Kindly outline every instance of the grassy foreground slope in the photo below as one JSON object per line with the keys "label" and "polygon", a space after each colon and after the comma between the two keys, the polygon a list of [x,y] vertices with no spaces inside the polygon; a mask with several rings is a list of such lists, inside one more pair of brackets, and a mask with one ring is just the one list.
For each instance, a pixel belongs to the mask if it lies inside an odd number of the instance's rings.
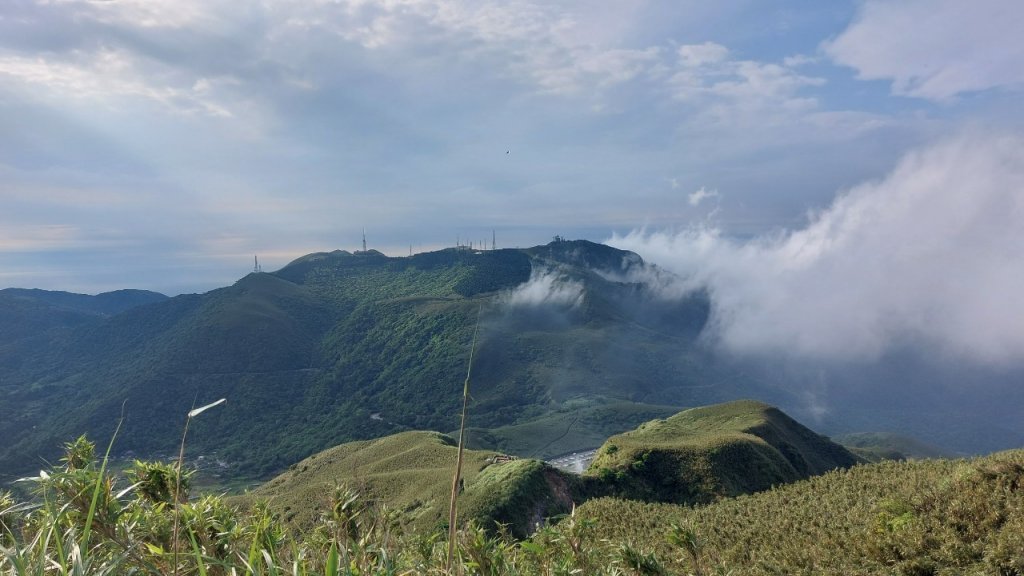
{"label": "grassy foreground slope", "polygon": [[[307,530],[320,516],[328,513],[335,487],[342,485],[359,493],[362,497],[383,502],[390,509],[400,511],[403,523],[426,535],[447,525],[449,498],[457,448],[452,438],[438,433],[417,431],[397,434],[373,440],[347,443],[311,456],[238,500],[242,505],[263,498],[288,523]],[[539,523],[548,517],[569,512],[572,506],[568,477],[540,461],[528,460],[495,461],[495,452],[467,450],[464,455],[463,482],[464,490],[460,497],[460,519],[477,521],[481,526],[494,527],[496,522],[507,524],[512,534],[524,537]]]}
{"label": "grassy foreground slope", "polygon": [[[890,461],[838,470],[753,495],[730,498],[701,508],[604,498],[590,501],[576,510],[576,516],[592,522],[594,538],[632,544],[662,560],[667,566],[690,573],[795,574],[981,574],[1024,575],[1024,451],[1018,450],[970,460]],[[665,539],[675,531],[684,544]]]}
{"label": "grassy foreground slope", "polygon": [[836,468],[853,466],[859,459],[843,447],[815,433],[772,406],[751,400],[742,400],[682,411],[666,419],[647,422],[635,430],[611,437],[602,446],[586,473],[610,484],[614,494],[632,499],[681,503],[698,503],[767,489],[774,485],[792,482]]}
{"label": "grassy foreground slope", "polygon": [[[40,499],[22,503],[0,490],[0,574],[454,574],[585,574],[589,575],[748,574],[940,575],[985,574],[1008,576],[1024,574],[1024,450],[970,460],[891,461],[839,470],[757,494],[726,499],[703,507],[645,503],[608,498],[589,501],[556,525],[547,525],[526,540],[517,541],[464,524],[456,534],[454,563],[447,569],[445,537],[430,526],[425,533],[364,492],[362,500],[350,490],[325,490],[313,498],[327,508],[314,525],[297,532],[264,504],[239,509],[218,496],[189,497],[174,505],[174,465],[136,462],[125,479],[101,468],[92,445],[83,439],[71,444],[62,465],[28,480]],[[426,432],[393,438],[392,450],[377,450],[384,466],[414,463],[433,440],[450,449],[444,439]],[[522,468],[490,466],[476,475],[477,488],[517,478]],[[350,457],[369,448],[372,442],[345,447]],[[473,508],[468,484],[462,499],[464,510]],[[177,515],[181,532],[171,529]],[[500,472],[483,481],[491,469]]]}

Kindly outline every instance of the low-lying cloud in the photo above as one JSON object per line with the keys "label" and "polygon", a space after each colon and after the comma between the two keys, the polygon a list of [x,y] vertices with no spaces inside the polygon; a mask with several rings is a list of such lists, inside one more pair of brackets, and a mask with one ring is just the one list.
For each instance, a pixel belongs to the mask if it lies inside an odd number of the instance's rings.
{"label": "low-lying cloud", "polygon": [[532,272],[529,280],[508,292],[502,299],[503,303],[510,306],[526,306],[530,307],[551,306],[562,308],[574,308],[579,306],[584,298],[584,287],[582,283],[568,277],[556,269],[544,268],[535,268]]}
{"label": "low-lying cloud", "polygon": [[1002,365],[1024,362],[1024,139],[973,131],[906,155],[883,180],[864,183],[840,194],[827,209],[810,215],[807,226],[745,241],[734,240],[708,225],[680,231],[637,231],[609,239],[609,244],[634,251],[681,276],[684,287],[708,287],[714,305],[708,337],[732,352],[793,355],[828,360],[874,360],[895,349],[918,348],[950,359]]}

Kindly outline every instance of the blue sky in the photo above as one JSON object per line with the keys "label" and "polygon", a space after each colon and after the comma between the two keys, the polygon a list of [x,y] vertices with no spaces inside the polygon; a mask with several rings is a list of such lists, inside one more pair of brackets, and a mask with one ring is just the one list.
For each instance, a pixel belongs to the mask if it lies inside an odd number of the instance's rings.
{"label": "blue sky", "polygon": [[[821,219],[847,222],[842,199],[857,190],[879,204],[917,182],[962,186],[963,177],[930,168],[957,150],[997,172],[976,196],[987,200],[962,234],[978,245],[1019,245],[1021,152],[1024,39],[1024,5],[1015,1],[908,0],[903,2],[621,1],[573,2],[415,0],[6,0],[0,7],[0,286],[36,287],[89,293],[134,286],[176,295],[229,284],[250,270],[255,253],[268,271],[310,251],[358,248],[365,227],[370,245],[394,256],[452,245],[456,239],[489,240],[494,229],[500,246],[530,246],[561,236],[616,242],[681,273],[722,271],[714,262],[694,259],[692,241],[745,237],[730,249],[772,250],[769,261],[822,228]],[[922,218],[949,223],[925,208],[950,199],[915,199],[887,230],[887,242],[943,233]],[[925,260],[939,266],[950,247],[936,245]],[[1000,251],[992,266],[1020,263]],[[705,257],[735,254],[724,248],[702,252]],[[883,254],[892,244],[868,242]],[[876,261],[861,253],[857,266]]]}

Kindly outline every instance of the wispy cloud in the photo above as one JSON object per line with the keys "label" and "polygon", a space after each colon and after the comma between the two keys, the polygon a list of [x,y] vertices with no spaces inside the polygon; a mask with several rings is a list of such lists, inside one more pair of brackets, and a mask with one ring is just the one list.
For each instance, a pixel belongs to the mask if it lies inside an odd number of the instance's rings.
{"label": "wispy cloud", "polygon": [[30,90],[47,92],[63,97],[92,100],[106,106],[114,107],[119,99],[127,98],[153,101],[171,111],[229,117],[233,115],[227,108],[208,97],[212,90],[213,80],[199,79],[185,86],[160,81],[148,74],[143,74],[134,56],[121,50],[102,49],[93,53],[74,53],[69,60],[61,61],[45,57],[26,57],[12,56],[0,57],[0,75],[6,76],[9,83],[22,83]]}
{"label": "wispy cloud", "polygon": [[679,47],[676,69],[670,80],[675,98],[680,101],[700,106],[703,111],[719,121],[734,121],[738,115],[741,120],[749,121],[751,115],[769,113],[774,116],[787,115],[810,110],[817,106],[817,99],[801,94],[803,88],[821,86],[826,82],[823,78],[804,75],[795,70],[796,61],[781,64],[744,59],[732,59],[726,46],[708,42],[700,45],[686,45]]}
{"label": "wispy cloud", "polygon": [[209,6],[210,2],[201,3],[192,0],[37,0],[38,5],[74,9],[81,15],[102,22],[126,24],[146,28],[176,28],[199,23],[207,15],[207,11],[203,9],[204,5]]}
{"label": "wispy cloud", "polygon": [[691,193],[688,197],[688,201],[691,206],[697,206],[707,199],[712,198],[717,198],[719,195],[717,190],[707,190],[704,186]]}
{"label": "wispy cloud", "polygon": [[895,94],[943,101],[964,93],[997,88],[1024,89],[1024,36],[1020,32],[1024,17],[1024,3],[999,0],[980,0],[969,2],[954,0],[915,0],[900,2],[871,0],[863,4],[855,21],[836,38],[823,44],[824,52],[837,63],[854,68],[862,80],[890,80]]}

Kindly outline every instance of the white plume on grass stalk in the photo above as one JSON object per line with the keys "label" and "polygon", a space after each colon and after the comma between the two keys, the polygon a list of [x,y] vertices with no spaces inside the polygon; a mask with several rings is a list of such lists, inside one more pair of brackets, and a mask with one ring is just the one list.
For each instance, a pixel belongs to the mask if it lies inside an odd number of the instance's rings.
{"label": "white plume on grass stalk", "polygon": [[172,541],[173,549],[173,574],[177,576],[178,572],[178,542],[180,523],[180,507],[181,499],[180,494],[182,470],[184,458],[185,445],[189,424],[194,417],[209,409],[226,402],[226,398],[222,398],[216,401],[199,408],[194,408],[188,412],[182,438],[176,472],[174,502],[175,509]]}
{"label": "white plume on grass stalk", "polygon": [[192,418],[209,409],[216,406],[226,402],[226,398],[222,398],[207,405],[194,409],[187,413],[188,418]]}

